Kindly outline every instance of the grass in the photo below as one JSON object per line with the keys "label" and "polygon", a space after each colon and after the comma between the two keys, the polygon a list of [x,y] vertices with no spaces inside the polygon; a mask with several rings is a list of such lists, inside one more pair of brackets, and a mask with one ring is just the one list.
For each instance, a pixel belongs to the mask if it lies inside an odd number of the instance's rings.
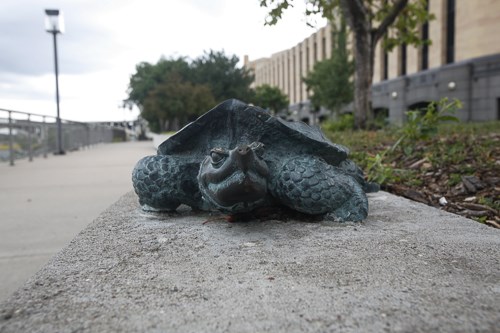
{"label": "grass", "polygon": [[[375,131],[330,131],[328,127],[323,130],[332,142],[339,143],[348,147],[351,151],[350,158],[363,168],[369,179],[380,183],[384,189],[397,194],[406,193],[409,189],[421,192],[430,205],[439,206],[437,198],[444,196],[452,202],[448,208],[455,206],[457,212],[468,210],[462,206],[466,197],[475,204],[489,207],[498,212],[485,216],[471,217],[481,222],[490,221],[500,221],[498,214],[500,207],[500,198],[498,178],[500,177],[500,121],[479,123],[446,123],[436,125],[432,135],[403,141],[394,148],[395,143],[400,139],[404,129],[391,127]],[[487,186],[476,193],[464,192],[462,183],[465,176],[474,176]]]}
{"label": "grass", "polygon": [[[447,124],[439,127],[437,135],[431,139],[415,143],[413,149],[402,148],[386,155],[385,165],[396,167],[402,165],[398,162],[427,158],[434,167],[445,166],[454,164],[460,175],[475,171],[472,165],[456,165],[469,160],[476,160],[475,163],[485,167],[494,167],[496,161],[495,150],[500,144],[491,134],[500,134],[500,121],[495,122],[456,124]],[[388,148],[392,147],[398,139],[398,132],[396,127],[373,131],[357,131],[351,130],[332,132],[322,128],[328,138],[334,142],[347,146],[351,151],[351,158],[363,167],[367,167],[367,158],[376,156],[377,153],[381,153]]]}

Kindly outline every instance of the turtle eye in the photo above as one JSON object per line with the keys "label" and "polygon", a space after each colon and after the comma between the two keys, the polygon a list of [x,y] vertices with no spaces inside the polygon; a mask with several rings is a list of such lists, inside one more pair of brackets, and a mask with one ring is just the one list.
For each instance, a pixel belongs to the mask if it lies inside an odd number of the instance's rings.
{"label": "turtle eye", "polygon": [[223,161],[224,161],[227,156],[227,154],[224,150],[220,149],[213,149],[210,154],[212,164],[215,166],[219,164]]}

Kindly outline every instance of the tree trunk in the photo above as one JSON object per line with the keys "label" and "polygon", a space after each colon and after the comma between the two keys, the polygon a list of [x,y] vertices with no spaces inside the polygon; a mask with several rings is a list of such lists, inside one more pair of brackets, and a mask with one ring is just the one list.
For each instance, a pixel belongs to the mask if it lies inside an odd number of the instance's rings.
{"label": "tree trunk", "polygon": [[368,120],[371,118],[371,92],[373,71],[374,55],[374,42],[372,39],[372,27],[367,10],[362,0],[341,0],[340,3],[342,11],[353,34],[355,70],[354,75],[354,109],[355,127],[358,129],[363,129],[367,127]]}
{"label": "tree trunk", "polygon": [[354,88],[355,86],[354,97],[354,104],[355,126],[358,129],[366,129],[369,121],[372,119],[372,90],[373,68],[374,58],[371,37],[370,33],[361,35],[360,33],[354,35],[354,49],[355,69]]}
{"label": "tree trunk", "polygon": [[372,29],[371,15],[363,0],[340,0],[340,4],[342,12],[353,34],[354,43],[355,79],[354,105],[355,123],[356,128],[360,128],[365,129],[372,118],[372,86],[375,51],[375,47],[378,41],[386,33],[388,28],[396,19],[407,5],[409,0],[398,0],[391,5],[387,14],[380,24],[376,29]]}
{"label": "tree trunk", "polygon": [[160,133],[166,132],[165,131],[167,124],[167,120],[161,119],[163,118],[158,118],[159,128]]}

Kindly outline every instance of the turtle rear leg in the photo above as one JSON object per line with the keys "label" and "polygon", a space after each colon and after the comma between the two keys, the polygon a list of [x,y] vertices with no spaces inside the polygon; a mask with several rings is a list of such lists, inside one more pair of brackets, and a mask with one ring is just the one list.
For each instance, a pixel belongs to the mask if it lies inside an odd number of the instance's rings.
{"label": "turtle rear leg", "polygon": [[173,176],[176,174],[175,165],[169,161],[168,156],[148,156],[141,159],[136,165],[132,174],[132,180],[135,192],[139,197],[139,202],[144,210],[151,211],[174,211],[181,203],[176,195],[175,185],[171,185],[176,181]]}
{"label": "turtle rear leg", "polygon": [[330,165],[319,158],[307,156],[301,156],[287,161],[275,177],[271,189],[273,195],[285,205],[295,210],[308,214],[326,214],[336,220],[345,221],[360,221],[366,218],[368,211],[368,200],[360,184],[352,177],[346,174],[339,168]]}
{"label": "turtle rear leg", "polygon": [[132,174],[132,180],[135,191],[139,197],[139,202],[144,210],[155,211],[174,211],[180,204],[186,204],[194,209],[207,210],[211,208],[203,199],[199,190],[196,178],[199,170],[199,164],[194,161],[166,155],[159,155],[155,156],[148,156],[140,160],[136,165]]}

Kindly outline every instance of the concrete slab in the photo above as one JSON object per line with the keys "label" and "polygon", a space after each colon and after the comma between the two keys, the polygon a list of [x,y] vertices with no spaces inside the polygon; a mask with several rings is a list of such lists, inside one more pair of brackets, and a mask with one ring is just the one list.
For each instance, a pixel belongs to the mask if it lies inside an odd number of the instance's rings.
{"label": "concrete slab", "polygon": [[66,246],[79,232],[121,196],[131,190],[131,171],[137,161],[143,156],[156,153],[151,142],[129,142],[98,145],[90,149],[69,153],[63,156],[50,156],[46,159],[37,157],[32,163],[25,160],[16,161],[16,165],[12,167],[5,163],[0,163],[0,300],[4,299],[23,284],[27,279],[45,265],[49,258]]}
{"label": "concrete slab", "polygon": [[157,214],[141,212],[134,193],[129,193],[107,210],[0,307],[0,332],[106,332],[110,331],[131,332],[415,332],[497,332],[500,325],[500,232],[476,222],[386,193],[381,192],[370,196],[371,211],[368,220],[360,224],[310,223],[295,221],[275,221],[236,223],[216,221],[202,224],[212,216],[204,213]]}

